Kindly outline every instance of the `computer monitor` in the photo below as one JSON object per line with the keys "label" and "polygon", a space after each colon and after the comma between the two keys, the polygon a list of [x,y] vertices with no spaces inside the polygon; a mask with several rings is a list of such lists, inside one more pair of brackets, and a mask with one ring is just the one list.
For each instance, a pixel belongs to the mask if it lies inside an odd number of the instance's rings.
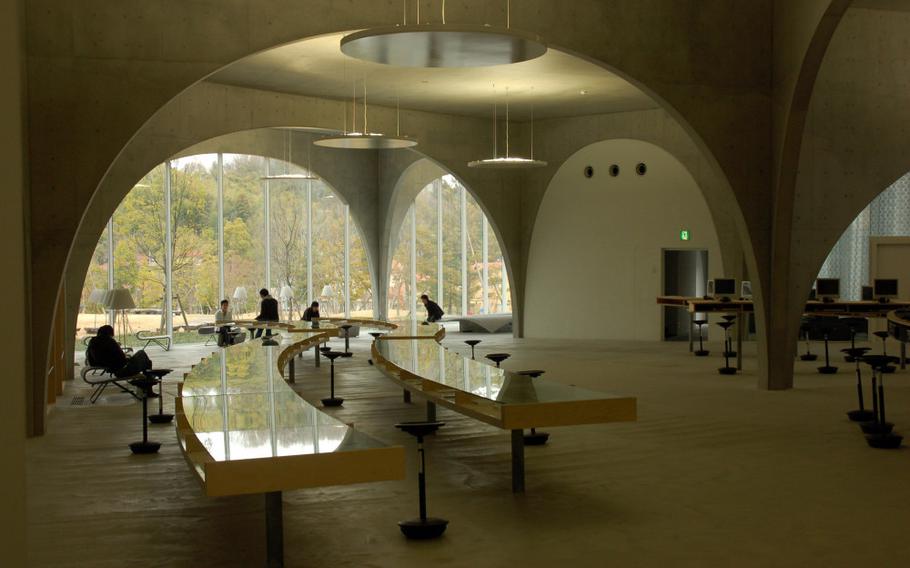
{"label": "computer monitor", "polygon": [[882,279],[876,278],[873,283],[874,295],[878,300],[885,300],[897,298],[898,294],[898,279]]}
{"label": "computer monitor", "polygon": [[866,301],[874,301],[874,290],[873,286],[869,286],[863,285],[861,288],[861,300]]}
{"label": "computer monitor", "polygon": [[816,293],[817,297],[824,301],[827,300],[829,301],[834,299],[839,298],[839,294],[840,280],[836,278],[818,278],[816,282]]}
{"label": "computer monitor", "polygon": [[737,290],[736,287],[736,279],[719,278],[714,280],[714,297],[724,297],[728,298],[736,295]]}

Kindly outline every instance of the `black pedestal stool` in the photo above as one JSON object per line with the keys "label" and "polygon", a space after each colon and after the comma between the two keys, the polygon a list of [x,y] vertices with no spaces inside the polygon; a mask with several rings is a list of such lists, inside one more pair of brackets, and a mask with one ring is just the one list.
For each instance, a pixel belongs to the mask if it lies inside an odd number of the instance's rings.
{"label": "black pedestal stool", "polygon": [[725,366],[718,369],[718,373],[725,375],[733,375],[737,373],[737,367],[730,367],[730,350],[728,349],[730,340],[729,333],[729,328],[734,324],[730,321],[717,322],[718,326],[724,329],[725,339],[725,348],[724,352],[725,362]]}
{"label": "black pedestal stool", "polygon": [[395,425],[401,430],[415,437],[417,441],[418,465],[419,518],[399,522],[400,531],[409,539],[430,539],[440,537],[445,531],[449,523],[446,519],[427,517],[426,506],[426,466],[424,444],[424,436],[435,433],[445,423],[439,422],[404,422]]}
{"label": "black pedestal stool", "polygon": [[[885,402],[883,379],[884,369],[899,358],[882,355],[867,355],[862,360],[873,368],[873,411],[875,415],[874,421],[862,423],[861,427],[866,436],[867,444],[871,447],[881,449],[895,449],[900,447],[903,437],[893,432],[893,424],[886,421]],[[878,371],[878,384],[876,389],[876,373]]]}
{"label": "black pedestal stool", "polygon": [[703,342],[703,327],[709,322],[704,319],[699,319],[692,321],[698,328],[699,349],[694,352],[694,356],[701,357],[708,356],[710,352],[704,349]]}
{"label": "black pedestal stool", "polygon": [[856,367],[857,384],[856,387],[857,391],[858,409],[849,411],[847,413],[849,420],[856,422],[866,422],[871,421],[876,417],[871,410],[866,410],[864,406],[864,398],[862,380],[861,365],[862,359],[871,348],[865,347],[858,348],[853,347],[840,350],[855,363]]}
{"label": "black pedestal stool", "polygon": [[[839,320],[849,328],[850,338],[851,343],[850,348],[855,349],[856,347],[855,342],[856,334],[862,327],[865,322],[864,318],[846,317]],[[840,350],[845,354],[845,362],[854,362],[854,357],[845,349]]]}
{"label": "black pedestal stool", "polygon": [[818,372],[822,374],[834,374],[838,372],[838,368],[830,364],[829,349],[829,335],[831,331],[831,326],[824,326],[821,330],[823,335],[825,354],[825,365],[818,367]]}
{"label": "black pedestal stool", "polygon": [[148,394],[157,381],[157,379],[148,375],[129,380],[130,384],[136,386],[141,394],[142,406],[142,415],[141,419],[142,427],[142,440],[128,445],[134,454],[149,454],[158,452],[162,444],[148,440],[148,423],[146,418],[148,409]]}
{"label": "black pedestal stool", "polygon": [[800,329],[801,334],[805,337],[806,352],[800,356],[800,360],[805,361],[816,361],[819,357],[811,352],[811,340],[810,336],[812,327],[812,320],[807,318],[803,318]]}
{"label": "black pedestal stool", "polygon": [[349,332],[353,325],[349,324],[343,324],[338,327],[343,330],[345,343],[345,350],[342,354],[342,357],[352,357],[353,353],[350,352],[349,343]]}
{"label": "black pedestal stool", "polygon": [[[529,446],[537,446],[546,444],[549,438],[550,434],[546,432],[537,432],[535,428],[532,427],[529,434],[523,434],[524,445]],[[545,373],[544,370],[534,370],[518,371],[518,375],[526,376],[532,379],[539,377]]]}
{"label": "black pedestal stool", "polygon": [[[370,332],[369,335],[373,337],[374,341],[374,342],[384,335],[386,335],[382,332]],[[373,365],[374,363],[371,357],[369,360],[368,358],[368,364]]]}
{"label": "black pedestal stool", "polygon": [[486,355],[486,358],[494,362],[497,368],[501,368],[500,367],[501,362],[509,358],[511,354],[503,353],[493,353]]}
{"label": "black pedestal stool", "polygon": [[344,353],[336,351],[329,350],[323,351],[323,355],[330,360],[330,397],[321,399],[323,406],[330,407],[338,407],[342,405],[344,399],[340,397],[335,397],[334,382],[335,377],[334,368],[334,361],[338,358],[344,356]]}
{"label": "black pedestal stool", "polygon": [[481,340],[466,340],[463,342],[471,347],[472,360],[473,359],[475,359],[475,346],[481,343]]}
{"label": "black pedestal stool", "polygon": [[[737,352],[733,348],[733,341],[732,337],[728,337],[730,338],[725,342],[725,356],[733,358],[737,356]],[[730,322],[731,326],[736,325],[737,315],[728,314],[721,317],[725,321]]]}
{"label": "black pedestal stool", "polygon": [[[886,331],[876,331],[874,335],[882,339],[882,356],[887,356],[886,349],[887,338],[889,337],[889,333]],[[897,368],[887,363],[880,371],[884,374],[890,374],[895,372],[896,369]],[[899,362],[899,358],[894,358],[894,362]]]}
{"label": "black pedestal stool", "polygon": [[144,371],[144,375],[152,377],[158,382],[159,390],[158,388],[159,401],[157,414],[149,415],[148,418],[149,422],[156,424],[163,424],[172,422],[174,415],[163,413],[163,401],[164,397],[163,384],[163,377],[172,372],[172,369],[151,369],[151,370]]}

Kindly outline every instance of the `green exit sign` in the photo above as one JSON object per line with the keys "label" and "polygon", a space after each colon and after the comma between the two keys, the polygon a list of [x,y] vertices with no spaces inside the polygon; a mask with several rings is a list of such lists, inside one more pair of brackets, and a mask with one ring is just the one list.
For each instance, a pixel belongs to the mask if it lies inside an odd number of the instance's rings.
{"label": "green exit sign", "polygon": [[682,241],[689,241],[690,239],[690,233],[688,229],[682,229],[679,234],[681,242]]}

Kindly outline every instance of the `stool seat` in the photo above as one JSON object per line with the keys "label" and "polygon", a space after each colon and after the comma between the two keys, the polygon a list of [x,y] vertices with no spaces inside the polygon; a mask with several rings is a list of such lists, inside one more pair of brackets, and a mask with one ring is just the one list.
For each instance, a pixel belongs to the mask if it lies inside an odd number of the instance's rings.
{"label": "stool seat", "polygon": [[344,352],[333,351],[331,349],[323,351],[323,355],[332,361],[338,358],[346,356]]}
{"label": "stool seat", "polygon": [[436,432],[441,427],[446,424],[442,422],[419,421],[399,422],[394,426],[407,433],[416,437],[421,437]]}
{"label": "stool seat", "polygon": [[509,358],[511,354],[503,353],[492,353],[487,355],[486,354],[486,358],[492,361],[498,365],[503,361]]}
{"label": "stool seat", "polygon": [[851,348],[844,348],[840,351],[854,358],[859,358],[864,357],[867,352],[871,349],[867,347],[853,347]]}
{"label": "stool seat", "polygon": [[171,369],[150,369],[142,372],[147,376],[152,377],[160,380],[163,377],[169,374],[174,371]]}
{"label": "stool seat", "polygon": [[731,321],[731,322],[737,318],[737,316],[736,315],[728,314],[727,315],[723,315],[722,318],[723,319],[726,321]]}
{"label": "stool seat", "polygon": [[544,374],[546,372],[543,370],[538,370],[529,370],[521,371],[517,372],[518,375],[527,376],[532,378],[536,378]]}
{"label": "stool seat", "polygon": [[874,335],[882,339],[887,339],[889,335],[890,334],[886,331],[878,331],[874,332]]}
{"label": "stool seat", "polygon": [[146,377],[138,377],[127,381],[131,384],[142,389],[147,390],[158,383],[159,379],[152,377],[144,376]]}
{"label": "stool seat", "polygon": [[700,326],[706,325],[708,322],[707,320],[703,319],[699,319],[693,321],[694,324]]}
{"label": "stool seat", "polygon": [[479,340],[474,339],[476,340],[465,340],[464,343],[472,347],[477,345],[481,343],[483,341]]}
{"label": "stool seat", "polygon": [[325,353],[332,351],[332,348],[329,346],[321,346],[323,347],[319,347],[320,352]]}
{"label": "stool seat", "polygon": [[895,356],[879,355],[864,355],[862,358],[862,362],[866,363],[876,370],[881,369],[888,366],[889,364],[899,362],[899,358]]}
{"label": "stool seat", "polygon": [[733,326],[733,322],[731,321],[725,321],[721,322],[717,322],[717,325],[722,328],[726,330]]}
{"label": "stool seat", "polygon": [[371,335],[374,339],[374,340],[379,338],[386,334],[382,333],[384,332],[370,332],[369,335]]}

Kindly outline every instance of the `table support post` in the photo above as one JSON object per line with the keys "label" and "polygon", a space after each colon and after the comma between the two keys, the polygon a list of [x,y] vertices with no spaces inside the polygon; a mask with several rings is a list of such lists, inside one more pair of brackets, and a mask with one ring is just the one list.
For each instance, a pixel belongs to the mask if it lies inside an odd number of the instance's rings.
{"label": "table support post", "polygon": [[281,491],[265,493],[266,538],[267,540],[267,567],[283,567],[283,526],[282,495]]}
{"label": "table support post", "polygon": [[687,310],[688,318],[688,335],[689,351],[691,354],[694,350],[693,328],[694,322],[694,316],[693,312]]}
{"label": "table support post", "polygon": [[524,439],[523,429],[514,429],[511,431],[512,461],[512,489],[513,493],[524,493],[525,487]]}
{"label": "table support post", "polygon": [[741,371],[742,369],[742,356],[743,358],[742,347],[745,323],[744,319],[745,317],[745,312],[742,306],[740,306],[736,323],[737,327],[737,369]]}
{"label": "table support post", "polygon": [[904,341],[900,341],[900,346],[901,370],[906,369],[906,344]]}
{"label": "table support post", "polygon": [[403,389],[403,399],[404,403],[411,403],[412,398],[411,397],[411,392],[405,389]]}
{"label": "table support post", "polygon": [[291,357],[289,361],[288,368],[289,375],[288,380],[289,383],[295,383],[295,358]]}
{"label": "table support post", "polygon": [[315,356],[315,367],[318,367],[317,368],[321,366],[321,358],[320,345],[318,342],[315,346],[314,350]]}
{"label": "table support post", "polygon": [[436,404],[427,400],[426,405],[426,418],[427,422],[436,422],[437,418],[436,413]]}

